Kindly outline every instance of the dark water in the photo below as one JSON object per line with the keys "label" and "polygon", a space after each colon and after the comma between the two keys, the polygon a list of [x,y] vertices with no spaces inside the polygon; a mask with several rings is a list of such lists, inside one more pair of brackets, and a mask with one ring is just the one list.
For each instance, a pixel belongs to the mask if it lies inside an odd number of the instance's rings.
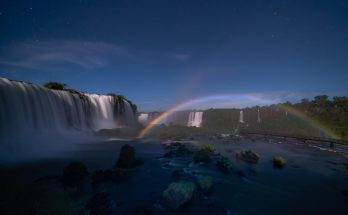
{"label": "dark water", "polygon": [[[254,142],[244,138],[240,140],[218,140],[210,141],[203,139],[190,144],[212,143],[219,153],[232,159],[234,163],[234,170],[229,174],[225,174],[218,171],[214,162],[207,165],[200,165],[192,163],[192,157],[174,158],[170,159],[162,157],[166,150],[159,142],[153,141],[142,142],[134,141],[127,142],[136,147],[137,156],[145,158],[145,164],[129,172],[130,176],[128,182],[117,184],[108,183],[93,187],[87,181],[75,198],[83,204],[89,198],[98,191],[108,191],[116,205],[114,209],[115,214],[129,214],[137,207],[148,207],[155,214],[307,214],[348,214],[348,196],[343,195],[342,190],[348,190],[348,171],[344,164],[348,163],[348,159],[339,154],[302,145],[296,145],[296,141],[279,143],[279,140],[272,140],[258,139]],[[6,168],[2,171],[7,171],[6,176],[17,174],[19,168],[22,175],[33,178],[51,174],[59,174],[64,166],[72,160],[82,160],[91,172],[98,169],[112,168],[116,161],[119,149],[126,142],[118,141],[109,141],[104,143],[80,145],[78,150],[67,152],[66,156],[48,161],[40,161],[27,164],[24,168],[20,165],[14,168]],[[170,211],[158,203],[162,192],[174,180],[172,176],[173,170],[182,170],[187,174],[198,174],[209,175],[214,178],[214,185],[212,194],[195,201],[178,211]],[[235,153],[245,149],[250,149],[259,154],[261,158],[257,164],[248,164],[235,158]],[[279,155],[283,156],[287,161],[287,165],[283,169],[274,168],[272,161],[274,157]],[[244,174],[235,174],[238,170]]]}

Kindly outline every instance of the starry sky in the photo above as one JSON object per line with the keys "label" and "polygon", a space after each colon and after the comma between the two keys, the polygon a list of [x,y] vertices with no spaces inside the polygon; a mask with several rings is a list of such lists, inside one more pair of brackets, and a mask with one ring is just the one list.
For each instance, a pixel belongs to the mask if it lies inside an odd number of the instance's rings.
{"label": "starry sky", "polygon": [[0,77],[41,84],[50,81],[62,82],[75,89],[88,92],[105,93],[113,92],[124,95],[137,104],[140,111],[162,110],[188,99],[218,95],[240,95],[254,93],[269,98],[276,98],[280,101],[296,101],[304,97],[310,98],[317,94],[348,95],[348,1],[328,0],[276,0],[272,1],[228,0],[224,1],[190,0],[117,0],[65,0],[55,1],[39,0],[33,1],[1,0],[0,5]]}

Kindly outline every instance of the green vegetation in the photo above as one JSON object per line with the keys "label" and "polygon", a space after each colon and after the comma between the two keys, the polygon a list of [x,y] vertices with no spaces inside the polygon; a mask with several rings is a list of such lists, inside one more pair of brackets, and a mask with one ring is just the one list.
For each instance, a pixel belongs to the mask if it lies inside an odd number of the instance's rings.
{"label": "green vegetation", "polygon": [[55,82],[48,82],[43,85],[43,86],[48,89],[57,90],[64,90],[66,86],[66,84]]}
{"label": "green vegetation", "polygon": [[193,195],[193,193],[196,189],[196,187],[194,183],[190,181],[186,181],[182,180],[183,181],[175,182],[171,183],[165,191],[163,192],[162,197],[162,202],[167,206],[173,209],[176,209],[188,202],[192,199]]}
{"label": "green vegetation", "polygon": [[233,167],[233,163],[230,158],[226,157],[221,157],[217,162],[217,164],[216,164],[219,170],[225,173],[229,173]]}
{"label": "green vegetation", "polygon": [[163,139],[175,139],[179,140],[185,138],[190,137],[194,135],[201,135],[212,134],[214,133],[210,132],[203,128],[192,127],[188,127],[184,125],[170,125],[168,126],[163,124],[153,127],[146,135],[146,136],[155,137]]}
{"label": "green vegetation", "polygon": [[273,160],[273,162],[274,166],[278,167],[282,167],[285,166],[286,162],[286,161],[283,157],[279,156],[276,156]]}
{"label": "green vegetation", "polygon": [[236,154],[236,157],[239,159],[244,161],[248,163],[257,163],[259,159],[259,155],[257,155],[257,154],[250,150],[243,150]]}
{"label": "green vegetation", "polygon": [[70,186],[74,186],[76,185],[84,179],[87,175],[88,174],[86,166],[81,162],[77,161],[73,161],[75,162],[72,162],[64,168],[63,172],[62,181],[65,184]]}
{"label": "green vegetation", "polygon": [[[204,112],[203,117],[203,127],[210,132],[223,133],[231,133],[238,132],[255,133],[274,134],[295,136],[306,137],[310,136],[317,137],[330,137],[321,130],[319,130],[306,120],[293,114],[294,111],[316,121],[327,129],[333,131],[337,137],[341,140],[348,142],[348,98],[345,96],[338,96],[334,97],[330,100],[327,95],[318,95],[313,100],[303,99],[298,103],[285,102],[285,103],[259,107],[259,106],[243,109],[245,124],[239,123],[239,113],[240,109],[209,109]],[[260,112],[261,122],[257,121],[258,109]]]}
{"label": "green vegetation", "polygon": [[202,144],[199,144],[198,146],[198,150],[200,151],[204,151],[211,154],[212,153],[214,153],[215,149],[211,144],[207,144],[206,143]]}
{"label": "green vegetation", "polygon": [[194,153],[193,160],[198,163],[200,162],[204,162],[206,163],[211,162],[211,157],[210,157],[214,152],[215,150],[213,146],[209,144],[201,144],[198,146],[198,150]]}

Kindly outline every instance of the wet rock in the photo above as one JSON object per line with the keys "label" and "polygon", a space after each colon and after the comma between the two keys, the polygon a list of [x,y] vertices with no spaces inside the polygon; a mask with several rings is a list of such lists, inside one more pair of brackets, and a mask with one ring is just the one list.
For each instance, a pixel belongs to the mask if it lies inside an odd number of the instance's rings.
{"label": "wet rock", "polygon": [[88,210],[90,215],[107,215],[112,214],[112,210],[114,206],[114,204],[109,195],[107,192],[100,192],[96,194],[91,198],[89,199],[85,207],[86,210]]}
{"label": "wet rock", "polygon": [[135,158],[135,153],[136,151],[134,147],[129,145],[130,144],[127,144],[123,145],[120,151],[118,160],[115,166],[115,168],[133,168],[137,166],[142,165],[144,162],[144,160],[140,158]]}
{"label": "wet rock", "polygon": [[276,156],[273,160],[273,165],[276,167],[281,168],[285,166],[286,165],[286,161],[283,157],[279,156]]}
{"label": "wet rock", "polygon": [[196,189],[196,187],[194,183],[190,181],[180,181],[178,182],[174,182],[169,185],[167,189],[163,192],[162,197],[162,201],[161,199],[162,204],[172,209],[176,209],[183,205],[191,200]]}
{"label": "wet rock", "polygon": [[225,173],[229,173],[233,167],[233,163],[232,163],[231,159],[230,159],[227,157],[221,157],[217,162],[217,168],[221,171]]}
{"label": "wet rock", "polygon": [[72,162],[64,168],[63,172],[62,181],[65,184],[70,186],[74,186],[76,185],[84,179],[87,175],[88,174],[86,166],[81,162],[77,161],[73,161],[75,162]]}
{"label": "wet rock", "polygon": [[245,151],[241,151],[238,153],[236,155],[237,158],[244,161],[248,163],[254,163],[254,164],[258,162],[259,158],[259,156],[255,153],[250,150],[243,150]]}

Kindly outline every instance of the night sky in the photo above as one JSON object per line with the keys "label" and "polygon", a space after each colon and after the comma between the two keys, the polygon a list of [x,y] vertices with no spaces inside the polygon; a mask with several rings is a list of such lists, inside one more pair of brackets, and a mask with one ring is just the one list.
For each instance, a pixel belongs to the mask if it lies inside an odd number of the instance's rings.
{"label": "night sky", "polygon": [[56,1],[40,0],[32,1],[0,0],[0,77],[41,84],[51,80],[66,83],[70,87],[78,90],[101,93],[115,92],[126,96],[138,105],[140,110],[161,110],[187,99],[206,96],[254,93],[283,100],[296,101],[303,97],[312,97],[319,94],[336,95],[348,95],[348,1],[321,0],[309,1],[298,0],[294,1],[282,0],[266,1],[231,0],[225,1],[199,1],[179,0],[140,1],[130,0],[124,1],[78,0]]}

